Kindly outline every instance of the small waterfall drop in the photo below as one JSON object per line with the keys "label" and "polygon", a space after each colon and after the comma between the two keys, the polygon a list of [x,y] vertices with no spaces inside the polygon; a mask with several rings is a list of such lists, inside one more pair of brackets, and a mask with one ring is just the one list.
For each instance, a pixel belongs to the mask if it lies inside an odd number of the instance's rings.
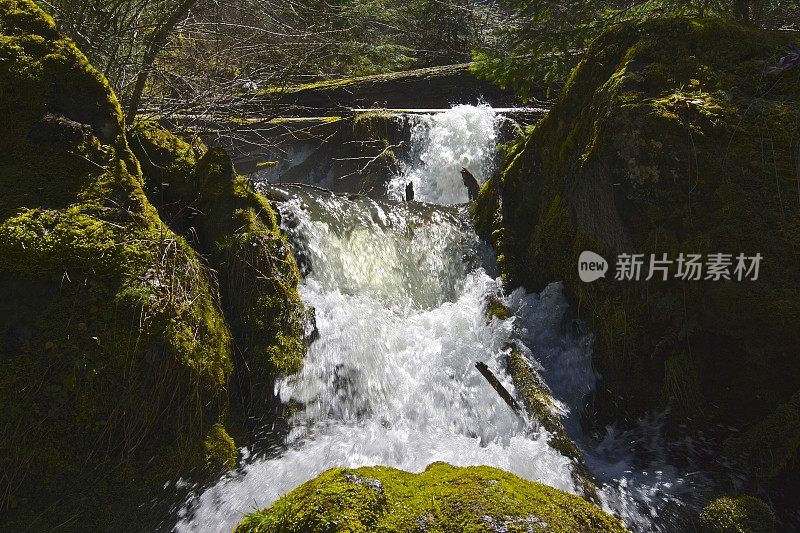
{"label": "small waterfall drop", "polygon": [[481,185],[489,178],[494,166],[500,125],[503,118],[491,107],[484,105],[477,106],[459,105],[443,113],[409,116],[414,122],[411,132],[411,153],[409,159],[401,163],[401,174],[390,181],[389,188],[389,197],[402,200],[406,184],[413,183],[416,200],[439,204],[456,204],[468,202],[468,195],[460,174],[461,167],[467,168]]}

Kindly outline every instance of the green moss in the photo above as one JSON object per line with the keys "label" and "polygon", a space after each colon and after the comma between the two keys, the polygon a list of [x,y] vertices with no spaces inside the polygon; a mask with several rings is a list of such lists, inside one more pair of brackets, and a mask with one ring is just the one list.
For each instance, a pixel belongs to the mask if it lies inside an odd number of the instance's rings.
{"label": "green moss", "polygon": [[196,200],[197,187],[192,178],[199,153],[194,147],[182,139],[168,132],[153,121],[138,120],[131,129],[128,134],[133,151],[140,162],[145,179],[145,190],[158,206],[163,219],[169,223],[175,220],[178,214],[170,212],[169,207]]}
{"label": "green moss", "polygon": [[[268,124],[303,124],[307,123],[324,124],[340,122],[343,118],[342,116],[334,115],[318,117],[280,117],[268,120]],[[261,119],[252,119],[257,122]]]}
{"label": "green moss", "polygon": [[521,394],[524,406],[530,417],[538,422],[551,435],[548,444],[572,461],[572,477],[587,499],[594,502],[599,502],[599,498],[593,478],[585,464],[581,452],[567,434],[561,422],[560,416],[549,390],[535,371],[529,364],[522,353],[512,347],[508,347],[509,353],[506,359],[506,368],[511,376],[515,389]]}
{"label": "green moss", "polygon": [[305,351],[304,328],[304,309],[297,290],[300,276],[291,249],[279,229],[275,212],[266,199],[255,192],[247,179],[237,176],[230,159],[224,150],[213,149],[200,156],[190,145],[153,123],[141,123],[136,126],[132,143],[138,158],[154,161],[152,165],[142,164],[147,182],[168,184],[167,190],[157,192],[160,213],[173,229],[193,238],[195,247],[206,256],[219,277],[223,310],[235,339],[238,395],[245,399],[245,418],[264,417],[275,406],[273,382],[277,376],[296,373],[301,367]]}
{"label": "green moss", "polygon": [[289,85],[280,87],[271,86],[263,90],[263,94],[269,95],[274,94],[290,94],[303,91],[323,89],[333,89],[345,87],[353,83],[354,78],[338,78],[340,79],[324,80],[302,84]]}
{"label": "green moss", "polygon": [[235,176],[227,154],[219,150],[211,150],[197,163],[203,194],[199,204],[209,221],[206,233],[212,248],[212,258],[221,276],[226,309],[233,328],[238,334],[237,338],[252,351],[253,363],[260,367],[259,357],[268,362],[271,373],[292,374],[300,369],[305,351],[303,336],[303,323],[304,309],[297,292],[299,273],[290,248],[279,230],[274,211],[266,200],[254,192],[247,179]]}
{"label": "green moss", "polygon": [[486,309],[485,313],[488,321],[494,318],[501,320],[507,320],[512,315],[511,311],[499,298],[492,296],[486,300]]}
{"label": "green moss", "polygon": [[280,499],[268,509],[251,514],[235,529],[236,533],[352,531],[379,531],[394,532],[407,531],[470,532],[500,530],[512,532],[536,531],[559,532],[625,531],[621,522],[580,498],[547,486],[524,480],[512,474],[490,467],[457,468],[444,463],[433,463],[422,473],[414,474],[386,467],[370,467],[354,469],[333,469],[306,483]]}
{"label": "green moss", "polygon": [[786,403],[781,405],[770,415],[750,428],[742,435],[729,439],[725,445],[725,451],[730,457],[739,459],[760,478],[773,479],[796,462],[800,448],[800,391]]}
{"label": "green moss", "polygon": [[349,78],[343,78],[323,80],[308,83],[278,87],[268,87],[261,92],[265,95],[286,94],[294,94],[308,92],[326,92],[340,90],[351,92],[366,84],[377,83],[412,77],[423,79],[433,78],[455,72],[467,71],[468,64],[430,67],[408,71],[393,72]]}
{"label": "green moss", "polygon": [[401,114],[391,111],[380,110],[376,111],[360,112],[355,114],[352,120],[354,133],[356,137],[365,138],[382,138],[384,139],[388,137],[386,130],[390,127],[391,123],[402,119]]}
{"label": "green moss", "polygon": [[196,469],[194,476],[203,477],[203,442],[212,427],[224,425],[228,406],[228,379],[233,369],[229,334],[207,272],[188,243],[164,225],[142,189],[140,166],[127,145],[119,104],[104,79],[69,40],[55,34],[51,20],[30,1],[0,0],[0,137],[0,314],[7,318],[0,327],[0,409],[4,413],[0,430],[0,513],[3,530],[108,530],[123,522],[128,528],[145,529],[149,516],[138,508],[164,483]]}
{"label": "green moss", "polygon": [[[726,21],[670,19],[617,25],[594,43],[570,78],[553,110],[524,138],[508,151],[495,184],[484,186],[473,214],[480,234],[494,243],[507,284],[540,291],[548,282],[563,280],[579,313],[595,332],[594,361],[604,381],[594,405],[614,407],[598,413],[601,422],[634,420],[643,412],[671,400],[682,415],[691,412],[699,420],[739,426],[762,420],[800,387],[800,270],[800,205],[797,200],[796,140],[800,135],[800,70],[794,69],[774,78],[762,75],[763,63],[773,62],[787,49],[799,45],[795,33],[745,28]],[[585,285],[577,277],[577,256],[587,248],[611,259],[621,252],[667,254],[674,259],[680,253],[760,253],[763,257],[759,281],[681,283],[676,281],[616,282],[609,278]]]}
{"label": "green moss", "polygon": [[235,443],[222,424],[215,424],[210,430],[203,442],[206,464],[209,469],[220,468],[232,468],[236,466],[238,453]]}
{"label": "green moss", "polygon": [[764,502],[756,498],[748,496],[740,497],[720,497],[705,506],[700,516],[699,529],[700,533],[774,533],[774,515],[772,509]]}

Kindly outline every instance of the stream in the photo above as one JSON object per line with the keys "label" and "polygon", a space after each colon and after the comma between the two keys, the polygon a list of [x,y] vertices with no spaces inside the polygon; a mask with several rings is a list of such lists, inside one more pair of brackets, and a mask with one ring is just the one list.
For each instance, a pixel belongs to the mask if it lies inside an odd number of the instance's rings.
{"label": "stream", "polygon": [[[267,506],[292,489],[332,467],[386,465],[418,473],[435,460],[458,465],[491,465],[563,490],[580,493],[573,480],[570,460],[548,445],[549,435],[532,419],[515,414],[476,369],[475,362],[483,361],[513,395],[515,390],[503,364],[506,346],[514,343],[549,386],[568,435],[577,443],[596,482],[603,507],[636,531],[680,531],[681,517],[692,504],[699,481],[682,476],[669,463],[657,414],[625,433],[609,427],[605,435],[586,435],[579,420],[598,378],[591,365],[592,335],[574,326],[562,285],[555,282],[538,294],[518,289],[506,295],[495,269],[492,249],[479,241],[471,225],[459,169],[464,165],[483,183],[495,168],[501,116],[488,106],[456,106],[449,112],[418,116],[412,130],[412,155],[390,183],[385,200],[335,194],[305,186],[279,186],[289,199],[280,205],[283,227],[293,244],[304,274],[299,293],[306,305],[314,308],[319,336],[311,345],[302,371],[276,384],[282,402],[296,402],[305,406],[292,414],[283,446],[251,457],[245,449],[241,466],[212,485],[193,489],[175,512],[178,532],[228,532],[249,512]],[[501,300],[512,313],[507,319],[487,317],[487,301]],[[413,182],[418,201],[407,203],[401,200],[406,183]]]}

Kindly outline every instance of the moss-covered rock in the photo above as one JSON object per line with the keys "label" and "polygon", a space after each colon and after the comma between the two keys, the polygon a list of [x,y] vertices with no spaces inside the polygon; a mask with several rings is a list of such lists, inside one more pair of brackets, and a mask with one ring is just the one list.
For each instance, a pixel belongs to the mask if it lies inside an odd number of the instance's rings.
{"label": "moss-covered rock", "polygon": [[741,459],[743,466],[759,478],[770,479],[774,478],[797,461],[800,448],[800,391],[787,402],[779,406],[766,418],[750,427],[742,434],[729,439],[725,444],[725,451],[729,457]]}
{"label": "moss-covered rock", "polygon": [[194,173],[198,158],[202,156],[202,151],[199,146],[194,146],[163,128],[157,122],[150,120],[137,120],[128,133],[129,142],[133,151],[140,163],[144,179],[144,187],[148,196],[157,208],[161,217],[174,231],[185,234],[192,221],[199,213],[191,207],[198,200],[199,190],[199,180]]}
{"label": "moss-covered rock", "polygon": [[[553,109],[523,141],[509,150],[499,175],[485,185],[473,210],[479,232],[496,246],[501,270],[509,284],[539,291],[549,282],[563,279],[580,316],[588,320],[595,335],[594,362],[604,380],[594,404],[606,409],[597,413],[601,424],[615,419],[633,420],[648,408],[670,406],[681,419],[702,427],[717,421],[737,428],[762,420],[800,387],[800,200],[796,170],[797,140],[800,135],[800,69],[790,69],[777,76],[765,76],[762,68],[799,43],[797,34],[748,28],[720,20],[670,19],[617,25],[598,39],[574,72]],[[763,256],[758,281],[615,281],[613,260],[619,253],[666,254],[673,260],[681,253],[727,253]],[[608,277],[586,285],[577,276],[578,255],[590,249],[613,261]]]}
{"label": "moss-covered rock", "polygon": [[246,419],[255,419],[261,422],[278,406],[274,396],[274,380],[279,375],[293,374],[300,369],[305,351],[305,311],[297,291],[299,272],[290,247],[280,231],[275,212],[266,200],[255,192],[248,180],[236,174],[229,157],[223,150],[213,149],[203,153],[152,122],[139,122],[131,132],[131,144],[142,165],[146,182],[153,185],[153,197],[163,218],[169,221],[171,227],[191,240],[193,246],[205,256],[219,277],[224,313],[234,337],[236,365],[236,387]]}
{"label": "moss-covered rock", "polygon": [[626,531],[620,521],[578,497],[541,484],[524,480],[512,474],[491,467],[473,467],[459,468],[443,463],[433,463],[422,473],[414,474],[386,467],[369,467],[354,469],[333,469],[306,483],[275,502],[270,508],[251,514],[235,529],[236,533],[302,532],[306,533],[340,531],[364,532],[373,531],[396,532],[419,531],[453,532],[505,531],[512,532],[540,531],[545,532],[605,532]]}
{"label": "moss-covered rock", "polygon": [[775,518],[772,510],[764,501],[748,496],[740,497],[720,497],[708,504],[703,510],[700,516],[699,529],[700,533],[771,533],[775,531],[774,524]]}
{"label": "moss-covered rock", "polygon": [[490,321],[495,318],[502,320],[508,319],[512,314],[511,310],[496,296],[492,295],[485,300],[485,314],[488,321]]}
{"label": "moss-covered rock", "polygon": [[210,150],[198,163],[198,174],[201,180],[200,210],[205,213],[203,233],[210,247],[210,260],[220,277],[225,313],[236,341],[237,350],[248,370],[247,405],[261,416],[274,398],[274,377],[299,372],[305,352],[305,310],[297,291],[300,275],[290,246],[280,232],[274,211],[264,198],[255,193],[246,179],[235,175],[227,154],[220,150]]}
{"label": "moss-covered rock", "polygon": [[235,467],[237,462],[238,452],[235,442],[223,425],[218,423],[214,425],[208,433],[203,441],[203,445],[205,454],[206,466],[212,470],[221,468],[228,469]]}
{"label": "moss-covered rock", "polygon": [[229,334],[207,272],[188,243],[165,226],[143,191],[139,164],[128,147],[119,105],[105,80],[69,40],[55,33],[53,21],[28,0],[0,0],[0,175],[0,414],[0,513],[3,530],[106,530],[124,522],[127,529],[143,529],[148,517],[138,506],[149,500],[165,481],[196,469],[230,465],[232,443],[225,429],[228,406],[228,381],[233,369]]}

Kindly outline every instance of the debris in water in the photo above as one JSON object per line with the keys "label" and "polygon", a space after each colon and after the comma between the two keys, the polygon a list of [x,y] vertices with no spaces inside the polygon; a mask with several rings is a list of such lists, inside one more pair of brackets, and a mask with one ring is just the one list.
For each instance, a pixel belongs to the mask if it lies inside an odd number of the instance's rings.
{"label": "debris in water", "polygon": [[519,414],[521,413],[521,409],[518,403],[511,395],[508,391],[500,382],[484,362],[477,362],[475,366],[509,406],[510,406],[515,413]]}
{"label": "debris in water", "polygon": [[474,176],[464,167],[462,167],[460,172],[462,177],[463,182],[468,191],[469,201],[474,201],[477,199],[480,188],[478,182]]}

